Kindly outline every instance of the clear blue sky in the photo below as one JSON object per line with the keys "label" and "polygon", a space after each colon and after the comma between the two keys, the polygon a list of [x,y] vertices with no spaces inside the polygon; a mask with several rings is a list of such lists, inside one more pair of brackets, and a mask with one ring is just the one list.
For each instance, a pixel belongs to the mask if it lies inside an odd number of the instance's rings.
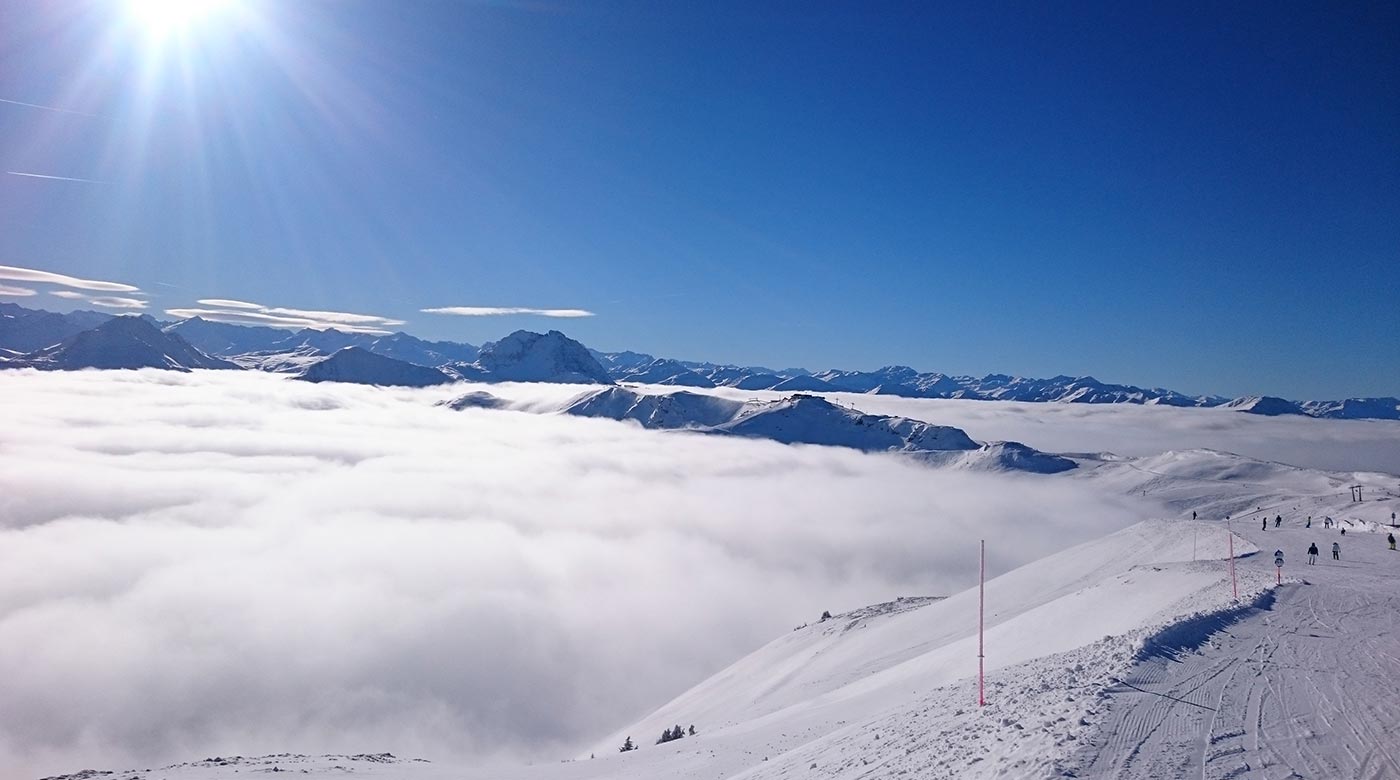
{"label": "clear blue sky", "polygon": [[[1323,397],[1400,393],[1400,20],[1395,4],[1162,4],[999,4],[868,3],[226,2],[163,36],[120,0],[0,5],[0,98],[75,112],[0,104],[0,263],[140,286],[155,314],[209,297],[400,318],[414,335],[482,342],[518,328],[559,328],[594,347],[729,362],[869,369],[892,362],[956,373],[1078,374],[1198,392]],[[457,317],[419,311],[441,306],[586,308],[591,318]],[[74,303],[40,293],[17,303],[61,309]],[[93,180],[80,182],[12,175],[13,171]]]}

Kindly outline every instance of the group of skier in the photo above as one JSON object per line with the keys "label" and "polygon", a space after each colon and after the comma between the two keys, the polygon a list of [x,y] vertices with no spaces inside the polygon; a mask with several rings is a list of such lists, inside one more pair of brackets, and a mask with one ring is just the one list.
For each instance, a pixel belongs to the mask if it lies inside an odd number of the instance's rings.
{"label": "group of skier", "polygon": [[[1348,530],[1328,515],[1323,521],[1323,528],[1340,528],[1340,534],[1344,536]],[[1311,543],[1307,551],[1309,565],[1315,565],[1319,550],[1316,543]],[[1390,550],[1395,551],[1397,542],[1395,532],[1387,533],[1386,539]],[[1332,542],[1332,559],[1340,561],[1340,542]],[[1266,515],[1261,517],[1261,530],[1267,531],[1270,525],[1269,519]],[[1282,515],[1276,515],[1273,521],[1273,528],[1280,528],[1283,520]],[[1304,528],[1312,528],[1312,516],[1308,515]],[[1396,514],[1392,512],[1392,526],[1396,526]],[[1194,510],[1191,516],[1193,520],[1197,519],[1197,514]]]}

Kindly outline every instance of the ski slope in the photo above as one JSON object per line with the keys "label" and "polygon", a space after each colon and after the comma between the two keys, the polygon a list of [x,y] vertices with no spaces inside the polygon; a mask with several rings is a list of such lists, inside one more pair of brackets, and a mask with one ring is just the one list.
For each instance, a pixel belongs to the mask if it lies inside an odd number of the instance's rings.
{"label": "ski slope", "polygon": [[[1400,777],[1400,747],[1392,740],[1400,715],[1400,552],[1390,551],[1384,537],[1394,529],[1365,517],[1343,520],[1341,529],[1306,528],[1295,514],[1281,528],[1256,526],[1254,518],[1277,512],[1257,512],[1242,518],[1243,535],[1265,550],[1283,550],[1285,583],[1275,595],[1239,615],[1198,648],[1185,652],[1158,652],[1142,658],[1110,692],[1108,719],[1079,756],[1076,776],[1099,778],[1354,778],[1372,780]],[[1398,502],[1386,501],[1344,505],[1317,497],[1301,500],[1303,510],[1387,518]],[[1274,567],[1271,553],[1240,560],[1241,571],[1269,573]],[[1314,542],[1322,553],[1314,565],[1307,565],[1304,551]],[[1333,541],[1341,546],[1339,562],[1330,558]]]}

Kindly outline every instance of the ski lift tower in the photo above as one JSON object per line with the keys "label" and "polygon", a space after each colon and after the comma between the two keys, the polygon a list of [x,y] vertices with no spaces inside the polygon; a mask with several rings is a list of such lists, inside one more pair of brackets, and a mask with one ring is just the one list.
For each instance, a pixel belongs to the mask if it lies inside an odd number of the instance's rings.
{"label": "ski lift tower", "polygon": [[1355,502],[1362,502],[1363,500],[1362,494],[1363,486],[1361,485],[1351,485],[1352,501]]}

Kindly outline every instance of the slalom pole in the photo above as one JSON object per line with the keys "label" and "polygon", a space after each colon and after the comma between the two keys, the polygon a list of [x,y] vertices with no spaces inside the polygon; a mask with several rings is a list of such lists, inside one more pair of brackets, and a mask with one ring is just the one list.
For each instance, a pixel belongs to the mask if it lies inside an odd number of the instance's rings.
{"label": "slalom pole", "polygon": [[1233,596],[1236,601],[1238,601],[1238,588],[1235,567],[1235,557],[1233,553],[1233,534],[1228,519],[1227,521],[1227,535],[1229,559],[1229,567],[1231,575]]}
{"label": "slalom pole", "polygon": [[984,667],[984,620],[985,598],[985,540],[981,540],[980,544],[979,565],[979,650],[978,654],[979,668],[979,707],[985,706]]}

